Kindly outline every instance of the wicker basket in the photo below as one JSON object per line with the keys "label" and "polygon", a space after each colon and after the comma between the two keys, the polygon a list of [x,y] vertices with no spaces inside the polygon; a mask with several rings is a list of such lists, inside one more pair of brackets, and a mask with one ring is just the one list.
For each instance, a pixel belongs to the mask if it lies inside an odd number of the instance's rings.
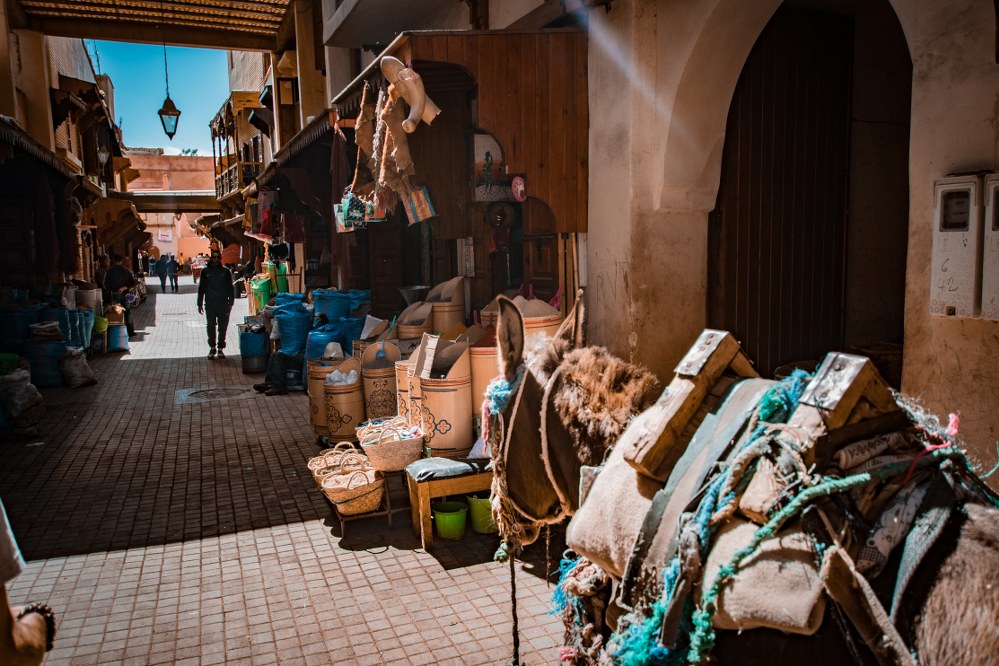
{"label": "wicker basket", "polygon": [[390,418],[375,419],[367,421],[357,428],[357,436],[359,441],[368,438],[369,434],[380,433],[388,429],[404,429],[407,425],[404,418],[400,416],[395,416]]}
{"label": "wicker basket", "polygon": [[308,461],[308,467],[313,476],[314,480],[321,486],[322,481],[328,474],[337,473],[341,457],[347,454],[352,453],[357,454],[356,450],[351,442],[342,441],[332,448],[325,449]]}
{"label": "wicker basket", "polygon": [[322,485],[323,493],[334,505],[340,514],[348,516],[371,512],[376,510],[380,507],[384,494],[384,479],[373,469],[363,470],[359,469],[345,474],[334,474],[325,478]]}
{"label": "wicker basket", "polygon": [[420,458],[423,452],[423,436],[406,435],[401,431],[393,428],[374,433],[370,433],[368,437],[361,441],[361,446],[375,470],[383,472],[392,472],[404,470],[406,466]]}

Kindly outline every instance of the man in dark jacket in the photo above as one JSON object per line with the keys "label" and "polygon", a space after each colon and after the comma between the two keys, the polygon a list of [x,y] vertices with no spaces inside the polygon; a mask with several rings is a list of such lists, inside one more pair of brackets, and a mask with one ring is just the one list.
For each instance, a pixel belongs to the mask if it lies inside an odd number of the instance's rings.
{"label": "man in dark jacket", "polygon": [[125,265],[125,259],[122,255],[116,254],[112,256],[113,265],[107,271],[105,282],[105,287],[114,302],[125,308],[124,316],[128,337],[135,335],[130,312],[130,307],[126,297],[128,290],[137,284],[132,273]]}
{"label": "man in dark jacket", "polygon": [[166,266],[172,292],[176,294],[179,290],[178,279],[180,265],[175,256],[170,254]]}
{"label": "man in dark jacket", "polygon": [[155,273],[159,279],[161,286],[161,292],[166,293],[166,285],[168,273],[167,263],[168,265],[168,255],[163,254],[155,263]]}
{"label": "man in dark jacket", "polygon": [[217,250],[212,250],[208,266],[202,271],[199,283],[197,301],[199,314],[207,312],[207,331],[210,350],[207,358],[225,358],[223,351],[226,345],[226,333],[231,309],[234,303],[233,280],[231,271],[221,265],[221,253]]}

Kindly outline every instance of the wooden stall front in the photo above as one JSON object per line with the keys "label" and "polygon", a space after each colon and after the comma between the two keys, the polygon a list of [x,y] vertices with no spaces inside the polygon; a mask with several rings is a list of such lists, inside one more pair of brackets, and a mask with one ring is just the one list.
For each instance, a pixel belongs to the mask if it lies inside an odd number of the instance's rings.
{"label": "wooden stall front", "polygon": [[[427,223],[409,226],[401,207],[383,223],[374,223],[351,234],[349,286],[372,289],[373,311],[387,315],[403,304],[397,288],[413,284],[435,284],[456,275],[467,274],[471,309],[481,309],[499,292],[533,289],[534,296],[548,300],[561,288],[572,295],[577,284],[576,235],[587,231],[588,123],[586,34],[575,29],[527,32],[433,32],[403,33],[381,54],[396,57],[421,76],[428,95],[442,110],[430,126],[422,122],[408,140],[416,171],[415,184],[426,185],[438,214]],[[527,195],[525,200],[484,201],[476,192],[477,173],[473,169],[473,151],[477,136],[492,137],[501,154],[493,157],[501,175],[522,177]],[[366,82],[375,93],[386,85],[378,67],[379,58],[332,101],[349,137]]]}

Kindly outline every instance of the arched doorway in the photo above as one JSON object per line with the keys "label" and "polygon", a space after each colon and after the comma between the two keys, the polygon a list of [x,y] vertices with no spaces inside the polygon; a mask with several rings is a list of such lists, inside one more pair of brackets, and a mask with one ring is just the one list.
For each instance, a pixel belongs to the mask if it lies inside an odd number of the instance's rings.
{"label": "arched doorway", "polygon": [[746,61],[730,106],[716,208],[710,216],[709,324],[735,332],[764,375],[791,362],[819,360],[829,351],[857,349],[879,353],[888,379],[897,385],[900,370],[908,216],[908,151],[911,63],[900,25],[888,0],[864,3],[830,0],[823,2],[786,2],[773,16]]}

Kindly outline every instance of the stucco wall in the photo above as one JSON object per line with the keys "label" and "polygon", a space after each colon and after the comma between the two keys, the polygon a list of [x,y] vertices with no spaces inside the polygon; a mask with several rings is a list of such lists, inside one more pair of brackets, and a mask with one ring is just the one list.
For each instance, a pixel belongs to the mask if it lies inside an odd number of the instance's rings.
{"label": "stucco wall", "polygon": [[904,392],[921,397],[927,406],[942,416],[957,409],[961,414],[961,430],[974,452],[991,466],[995,461],[995,443],[999,436],[999,323],[977,320],[941,318],[928,313],[932,236],[931,232],[933,181],[953,171],[999,170],[999,67],[995,62],[995,15],[991,4],[965,0],[941,3],[930,0],[909,2],[915,20],[907,33],[914,62],[910,167],[910,210],[906,292]]}
{"label": "stucco wall", "polygon": [[138,170],[140,174],[139,178],[131,182],[129,187],[130,191],[155,190],[214,190],[213,157],[206,156],[153,155],[132,153],[127,155],[131,162],[132,168]]}

